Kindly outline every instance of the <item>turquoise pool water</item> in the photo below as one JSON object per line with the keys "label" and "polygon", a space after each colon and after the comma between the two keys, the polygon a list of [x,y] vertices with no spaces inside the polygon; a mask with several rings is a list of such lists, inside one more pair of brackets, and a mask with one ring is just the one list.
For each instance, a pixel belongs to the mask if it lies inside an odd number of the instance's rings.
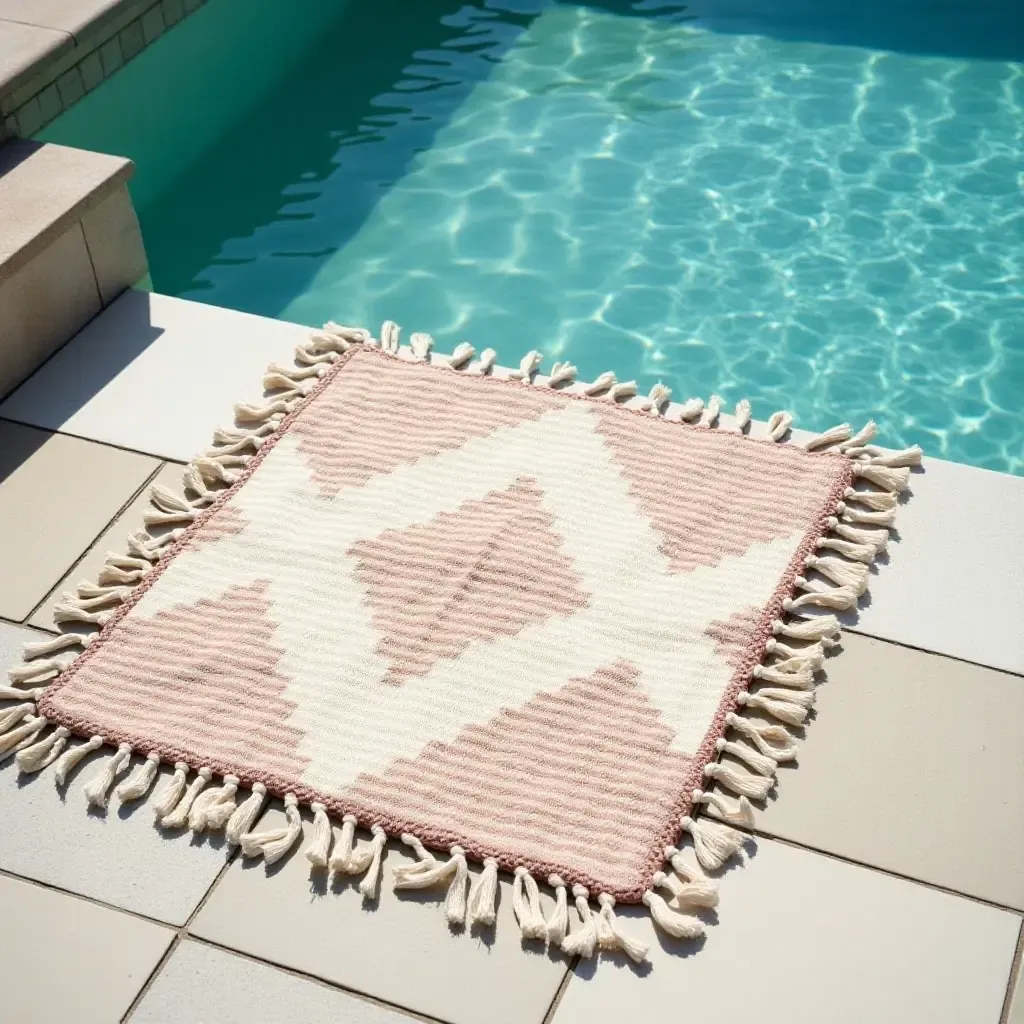
{"label": "turquoise pool water", "polygon": [[1024,474],[1024,13],[1011,1],[984,0],[960,7],[922,0],[871,0],[839,13],[828,0],[709,0],[684,7],[670,3],[419,2],[331,3],[308,0],[300,20],[270,0],[214,0],[44,132],[50,139],[126,153],[139,163],[135,194],[157,291],[316,325],[327,319],[375,325],[385,318],[434,334],[444,349],[463,339],[497,348],[503,363],[515,363],[530,347],[575,363],[586,378],[610,368],[647,386],[664,379],[677,395],[749,397],[760,417],[785,406],[806,429],[876,418],[888,445],[920,443],[931,455]]}

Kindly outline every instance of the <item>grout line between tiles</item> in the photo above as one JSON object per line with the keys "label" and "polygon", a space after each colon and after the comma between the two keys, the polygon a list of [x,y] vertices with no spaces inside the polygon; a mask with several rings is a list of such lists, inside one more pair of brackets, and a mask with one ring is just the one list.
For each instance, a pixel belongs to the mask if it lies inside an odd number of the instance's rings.
{"label": "grout line between tiles", "polygon": [[95,290],[99,303],[101,312],[104,307],[104,302],[102,293],[94,260],[85,231],[83,219],[78,221],[78,226],[93,275],[93,281]]}
{"label": "grout line between tiles", "polygon": [[89,554],[105,532],[111,528],[130,506],[151,484],[164,467],[164,463],[160,462],[152,472],[147,476],[143,482],[129,497],[88,543],[85,548],[68,568],[63,571],[58,579],[42,598],[30,611],[21,624],[26,624],[46,603],[62,583]]}
{"label": "grout line between tiles", "polygon": [[48,882],[29,876],[20,874],[5,868],[0,868],[0,877],[4,877],[84,902],[108,910],[121,914],[170,930],[176,930],[178,926],[164,920],[137,912],[103,900],[65,888],[55,883]]}
{"label": "grout line between tiles", "polygon": [[[1003,1005],[998,1024],[1009,1024],[1009,1017],[1016,992],[1021,986],[1022,957],[1024,959],[1024,924],[1022,924],[1013,960],[1011,966]],[[1024,989],[1021,994],[1024,998]]]}
{"label": "grout line between tiles", "polygon": [[218,942],[189,933],[186,937],[192,942],[233,955],[253,963],[287,974],[304,981],[311,982],[334,993],[343,993],[364,1002],[387,1010],[398,1011],[411,1020],[426,1022],[430,1024],[449,1024],[443,1019],[408,1009],[400,1004],[388,1001],[325,979],[297,968],[289,967]]}
{"label": "grout line between tiles", "polygon": [[6,422],[48,434],[56,434],[132,454],[144,456],[151,459],[157,459],[168,463],[185,467],[189,462],[168,457],[163,454],[130,447],[71,432],[67,430],[43,427],[35,423],[25,421],[8,416],[0,416],[0,423]]}
{"label": "grout line between tiles", "polygon": [[995,666],[982,662],[942,652],[931,650],[927,648],[886,637],[876,635],[853,626],[843,625],[841,630],[883,643],[911,650],[956,662],[1019,678],[1024,678],[1024,672]]}
{"label": "grout line between tiles", "polygon": [[179,927],[164,953],[139,989],[124,1015],[119,1019],[123,1022],[128,1021],[152,986],[155,980],[162,971],[184,939],[189,936],[188,929],[192,922],[208,901],[218,884],[238,855],[239,850],[237,846],[225,860],[211,884],[188,916],[184,924]]}
{"label": "grout line between tiles", "polygon": [[966,893],[935,883],[827,850],[822,849],[759,829],[733,825],[732,827],[753,837],[775,842],[800,850],[829,858],[838,862],[858,867],[903,881],[917,885],[1014,915],[1019,918],[1024,918],[1024,910],[1005,904]]}
{"label": "grout line between tiles", "polygon": [[571,960],[565,973],[552,999],[548,1009],[540,1024],[551,1024],[558,1009],[569,984],[575,976],[575,971],[580,959],[578,956]]}

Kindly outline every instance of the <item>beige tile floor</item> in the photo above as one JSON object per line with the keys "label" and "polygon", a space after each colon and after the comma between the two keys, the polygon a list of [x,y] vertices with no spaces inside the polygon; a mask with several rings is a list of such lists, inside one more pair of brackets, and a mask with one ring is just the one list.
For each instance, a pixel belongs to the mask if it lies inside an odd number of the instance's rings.
{"label": "beige tile floor", "polygon": [[[271,871],[227,856],[216,843],[158,834],[145,807],[87,814],[80,791],[87,769],[60,795],[46,775],[20,783],[9,761],[0,765],[0,981],[5,994],[0,1019],[102,1021],[349,1021],[372,1024],[411,1019],[529,1024],[684,1018],[726,1023],[1024,1024],[1024,992],[1011,996],[1019,965],[1024,887],[1024,676],[1012,672],[1020,630],[1000,647],[974,638],[975,647],[934,635],[893,606],[877,626],[866,616],[832,662],[800,751],[800,768],[782,771],[775,799],[759,812],[747,862],[724,874],[718,918],[700,947],[676,948],[653,933],[643,915],[621,912],[652,943],[652,968],[642,973],[615,959],[575,966],[521,947],[513,928],[507,887],[500,898],[501,927],[493,944],[447,933],[434,898],[400,899],[385,888],[378,910],[365,912],[351,888],[330,889],[295,855]],[[79,433],[119,445],[1,422],[0,513],[0,667],[14,662],[23,639],[47,628],[54,595],[95,573],[95,564],[139,523],[145,503],[139,491],[153,477],[176,487],[181,468],[163,460],[186,451],[198,429],[193,415],[176,428],[164,394],[150,421],[101,396],[120,393],[112,379],[142,350],[147,375],[173,374],[172,358],[159,342],[175,325],[144,316],[147,331],[126,340],[106,334],[111,379],[94,378],[84,398],[78,376],[50,400],[71,410]],[[240,364],[286,357],[298,329],[213,313],[219,345],[238,348]],[[1006,520],[1024,521],[1015,483],[956,466],[959,536],[969,536],[971,481],[983,509],[996,486]],[[236,377],[227,373],[218,390],[208,382],[195,401],[209,430],[241,395]],[[1012,545],[995,535],[1005,557],[988,607],[1003,608],[1020,596],[999,591],[1024,575]],[[984,579],[958,581],[957,585],[981,595]],[[971,662],[932,652],[970,649]],[[202,310],[186,310],[192,330],[206,318]],[[241,351],[255,335],[261,352]]]}

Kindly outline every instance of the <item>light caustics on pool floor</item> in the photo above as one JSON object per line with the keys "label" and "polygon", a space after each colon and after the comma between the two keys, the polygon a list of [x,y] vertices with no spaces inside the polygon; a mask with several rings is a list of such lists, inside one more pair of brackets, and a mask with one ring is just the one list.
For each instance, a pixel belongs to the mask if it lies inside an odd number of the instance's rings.
{"label": "light caustics on pool floor", "polygon": [[[332,319],[372,325],[391,317],[408,330],[429,330],[446,349],[460,339],[494,347],[509,365],[533,347],[576,364],[585,378],[610,368],[647,386],[661,378],[681,397],[719,392],[728,400],[749,396],[759,416],[788,407],[806,429],[876,418],[888,445],[919,443],[931,454],[1005,471],[1024,473],[1024,151],[1024,67],[1002,61],[913,55],[710,31],[681,19],[618,15],[581,6],[543,6],[533,18],[468,7],[444,19],[440,44],[415,45],[390,87],[344,114],[309,95],[309,133],[331,138],[332,159],[275,186],[280,197],[272,216],[223,238],[205,266],[174,267],[185,296],[311,323]],[[174,242],[149,232],[151,254]],[[324,78],[311,75],[309,89],[324,89]]]}

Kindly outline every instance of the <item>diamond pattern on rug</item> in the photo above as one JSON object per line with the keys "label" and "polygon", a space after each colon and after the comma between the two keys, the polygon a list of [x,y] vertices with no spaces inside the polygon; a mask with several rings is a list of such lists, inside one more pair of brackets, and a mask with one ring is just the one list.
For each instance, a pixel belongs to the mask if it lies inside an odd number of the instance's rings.
{"label": "diamond pattern on rug", "polygon": [[569,558],[561,551],[561,541],[536,482],[523,476],[503,491],[494,491],[479,501],[468,501],[453,513],[443,512],[428,523],[382,534],[375,539],[360,541],[350,551],[357,560],[356,574],[366,588],[374,625],[381,637],[376,649],[391,665],[381,682],[398,686],[412,676],[423,676],[440,658],[455,658],[473,642],[515,635],[527,624],[541,622],[553,615],[567,616],[586,605],[587,597]]}

